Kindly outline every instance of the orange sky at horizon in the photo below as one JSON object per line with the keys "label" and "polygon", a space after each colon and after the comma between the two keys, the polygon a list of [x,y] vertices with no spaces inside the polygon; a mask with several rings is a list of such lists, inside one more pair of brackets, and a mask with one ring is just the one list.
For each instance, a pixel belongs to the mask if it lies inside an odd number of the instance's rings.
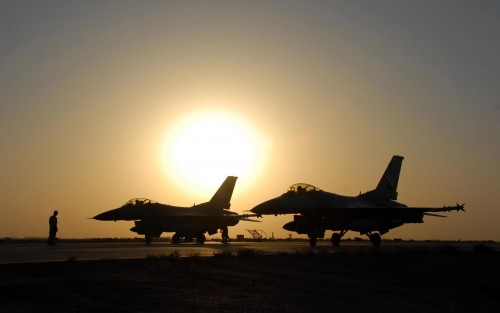
{"label": "orange sky at horizon", "polygon": [[[397,200],[410,206],[440,206],[466,202],[466,212],[450,213],[446,219],[426,217],[423,224],[409,224],[390,231],[384,238],[460,240],[500,240],[498,221],[500,217],[500,139],[500,36],[500,6],[497,2],[443,1],[437,2],[361,1],[275,1],[271,2],[195,1],[151,1],[139,4],[134,1],[90,1],[71,3],[60,1],[5,1],[0,4],[0,161],[0,237],[46,237],[49,217],[56,208],[59,212],[61,238],[132,237],[133,222],[104,222],[86,219],[106,210],[119,207],[131,198],[142,197],[173,205],[185,206],[208,201],[227,175],[239,176],[230,209],[240,213],[284,192],[289,185],[303,181],[330,192],[353,196],[374,188],[393,154],[404,155]],[[208,134],[231,142],[224,155],[231,159],[200,159],[201,168],[171,161],[176,139],[181,137],[180,125],[184,120],[205,125]],[[265,216],[260,223],[241,222],[230,230],[230,235],[246,234],[246,228],[263,229],[269,236],[286,237],[291,233],[281,228],[293,216]],[[193,122],[196,117],[210,115],[226,126],[219,129],[206,121]],[[223,150],[227,147],[216,141],[209,142]],[[249,169],[237,168],[244,159]],[[234,158],[234,168],[224,166]],[[358,233],[348,232],[347,237],[358,237]],[[235,134],[222,137],[217,131]]]}

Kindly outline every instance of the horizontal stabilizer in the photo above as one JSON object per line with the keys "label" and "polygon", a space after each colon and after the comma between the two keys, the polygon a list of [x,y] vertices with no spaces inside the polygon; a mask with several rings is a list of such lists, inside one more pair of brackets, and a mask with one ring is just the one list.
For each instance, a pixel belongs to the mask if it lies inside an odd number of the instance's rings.
{"label": "horizontal stabilizer", "polygon": [[443,217],[443,218],[447,217],[447,216],[431,213],[423,213],[424,215],[438,217]]}

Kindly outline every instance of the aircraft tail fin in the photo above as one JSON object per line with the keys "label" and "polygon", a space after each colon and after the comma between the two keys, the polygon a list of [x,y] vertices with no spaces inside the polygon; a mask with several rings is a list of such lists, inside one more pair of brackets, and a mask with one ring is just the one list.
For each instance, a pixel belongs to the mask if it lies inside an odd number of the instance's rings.
{"label": "aircraft tail fin", "polygon": [[401,168],[404,157],[396,155],[394,155],[391,160],[384,173],[375,190],[373,190],[360,195],[360,196],[364,197],[382,199],[386,199],[397,200],[398,192],[397,194],[397,189],[400,173]]}
{"label": "aircraft tail fin", "polygon": [[220,210],[225,209],[229,209],[230,205],[230,202],[234,188],[236,183],[237,177],[233,176],[228,176],[211,199],[209,203],[213,205],[212,207]]}

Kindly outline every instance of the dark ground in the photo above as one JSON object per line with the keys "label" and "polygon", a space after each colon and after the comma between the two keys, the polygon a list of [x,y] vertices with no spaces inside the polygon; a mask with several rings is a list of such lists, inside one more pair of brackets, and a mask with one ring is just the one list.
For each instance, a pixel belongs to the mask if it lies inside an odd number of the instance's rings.
{"label": "dark ground", "polygon": [[230,256],[223,254],[212,257],[199,257],[179,258],[176,254],[150,257],[140,260],[117,260],[81,261],[68,259],[68,262],[0,265],[0,312],[236,312],[436,312],[500,312],[500,254],[492,251],[458,252],[450,248],[428,252],[372,252],[356,253],[259,255],[254,251],[241,251],[236,255]]}

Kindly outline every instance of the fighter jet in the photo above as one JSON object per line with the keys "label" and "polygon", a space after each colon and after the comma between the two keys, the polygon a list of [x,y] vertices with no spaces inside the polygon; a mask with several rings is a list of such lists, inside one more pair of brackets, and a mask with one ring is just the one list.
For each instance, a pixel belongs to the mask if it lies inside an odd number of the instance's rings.
{"label": "fighter jet", "polygon": [[410,207],[396,201],[398,196],[397,189],[403,157],[394,155],[380,181],[374,190],[355,196],[344,196],[324,191],[310,184],[299,183],[290,186],[284,194],[255,206],[251,211],[261,217],[263,215],[294,214],[294,220],[284,225],[284,229],[302,234],[307,234],[311,246],[315,246],[318,238],[323,238],[326,230],[334,230],[330,242],[335,246],[339,245],[342,237],[349,231],[355,231],[368,236],[374,246],[379,246],[381,242],[381,236],[391,229],[401,226],[406,223],[423,223],[424,215],[443,217],[435,212],[465,211],[464,205],[446,206],[438,208],[416,207]]}
{"label": "fighter jet", "polygon": [[129,230],[145,236],[146,243],[150,244],[153,238],[161,237],[162,232],[175,232],[172,238],[172,243],[180,243],[182,238],[190,239],[196,238],[198,244],[203,244],[205,241],[205,231],[210,235],[216,234],[219,229],[223,230],[230,226],[234,226],[241,220],[247,220],[252,221],[248,215],[239,215],[238,213],[229,211],[231,198],[237,178],[233,176],[228,176],[213,196],[210,201],[190,207],[180,207],[163,204],[148,199],[140,198],[131,199],[119,208],[107,211],[97,215],[93,219],[105,221],[115,221],[119,220],[134,221],[136,225]]}

